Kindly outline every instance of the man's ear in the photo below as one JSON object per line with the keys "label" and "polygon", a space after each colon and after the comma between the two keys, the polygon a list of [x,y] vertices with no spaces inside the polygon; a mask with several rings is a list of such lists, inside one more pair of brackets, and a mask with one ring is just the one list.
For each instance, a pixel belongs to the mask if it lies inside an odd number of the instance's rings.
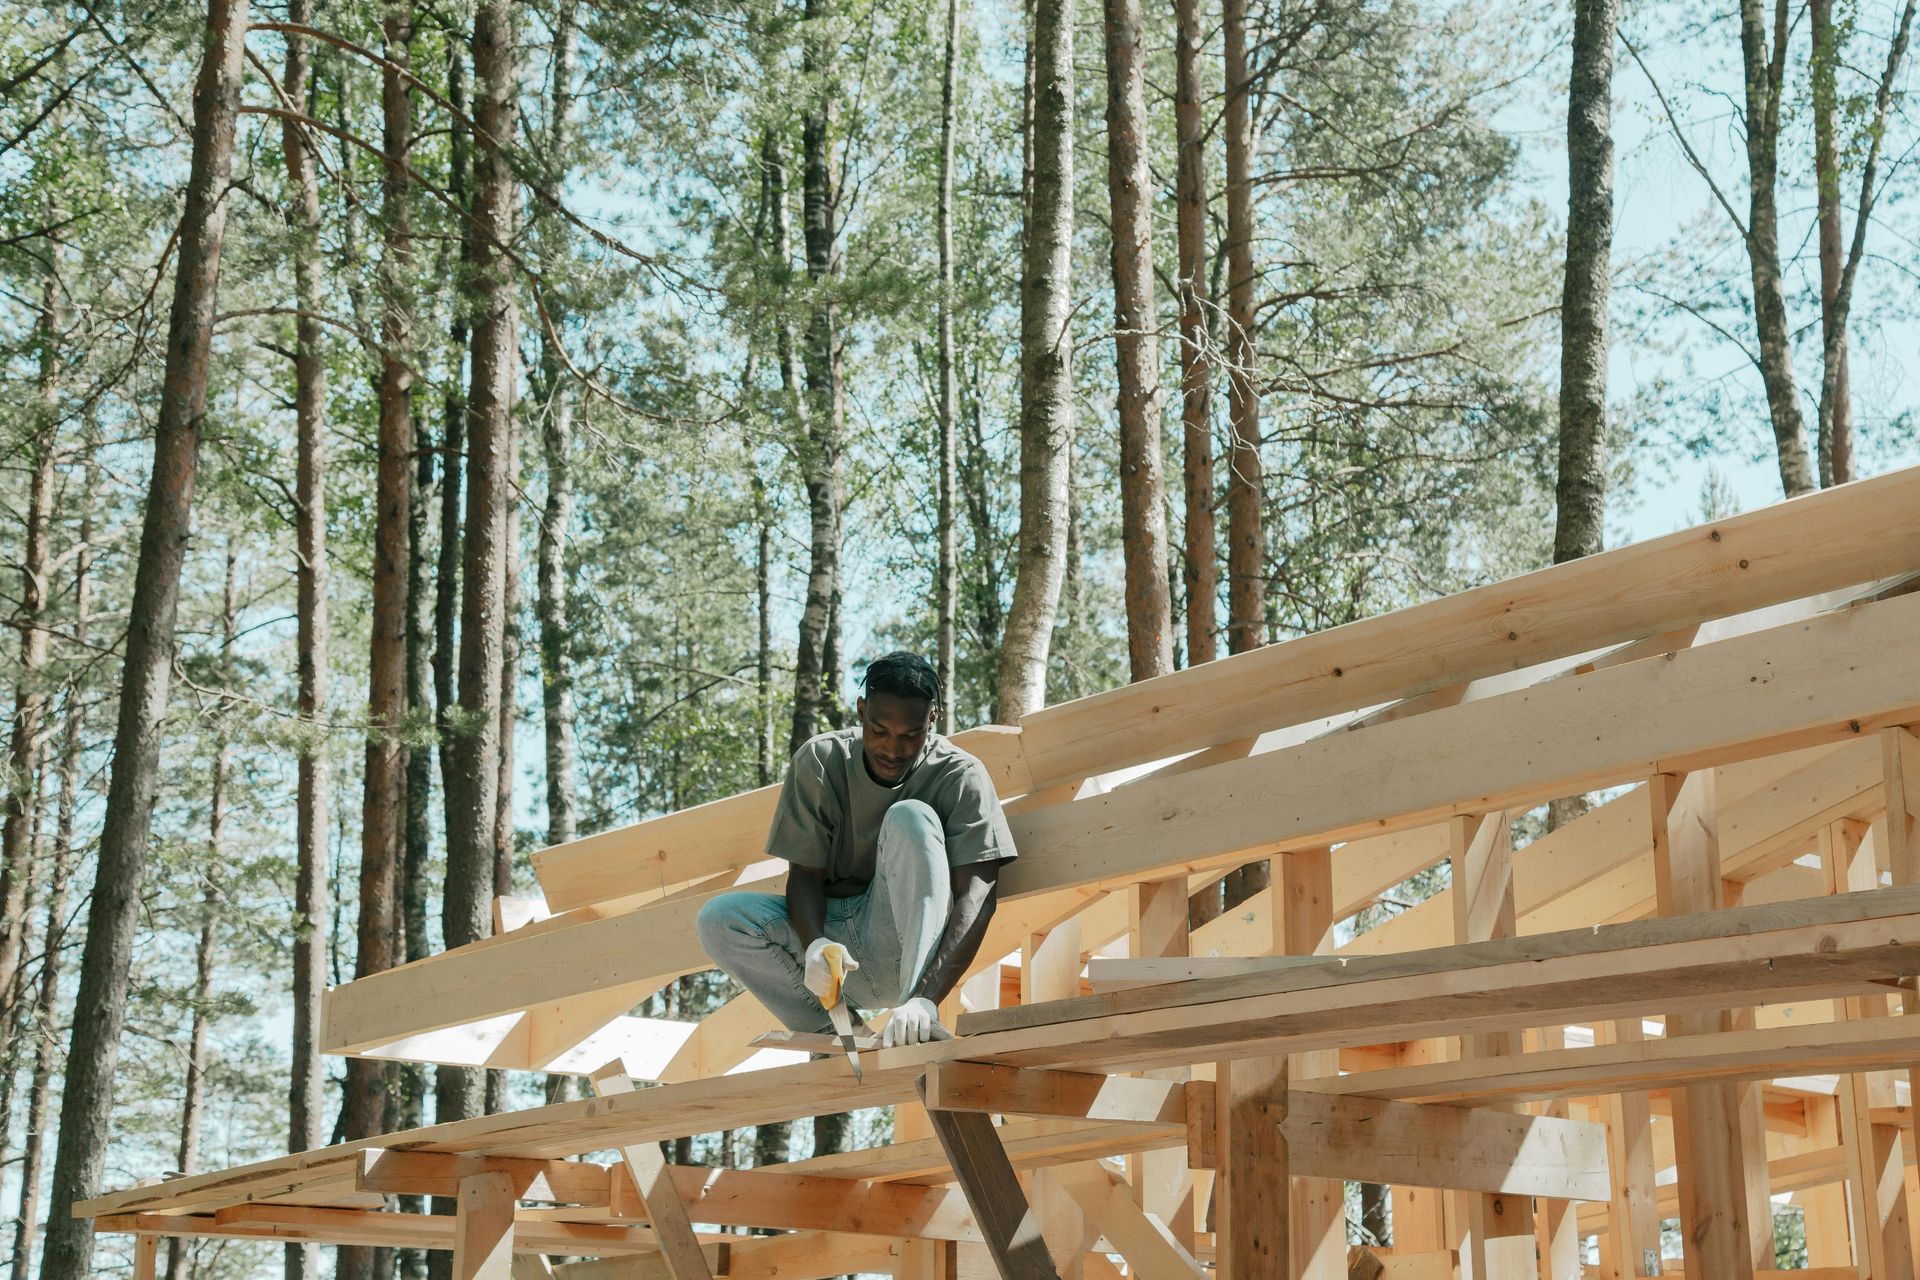
{"label": "man's ear", "polygon": [[865,717],[865,698],[862,696],[856,699],[856,718],[859,722],[864,723]]}

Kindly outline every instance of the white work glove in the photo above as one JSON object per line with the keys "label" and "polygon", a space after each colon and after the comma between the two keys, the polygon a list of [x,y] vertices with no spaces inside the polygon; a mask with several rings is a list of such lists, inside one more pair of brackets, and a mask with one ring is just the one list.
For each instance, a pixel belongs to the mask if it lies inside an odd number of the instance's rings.
{"label": "white work glove", "polygon": [[914,997],[894,1009],[884,1029],[883,1048],[924,1043],[935,1040],[952,1039],[951,1033],[940,1024],[936,1005],[924,997]]}
{"label": "white work glove", "polygon": [[844,975],[858,970],[860,966],[845,946],[821,936],[810,943],[805,954],[803,982],[806,988],[828,1008],[840,1000],[839,988],[841,980],[832,973],[827,958],[829,951],[837,954]]}

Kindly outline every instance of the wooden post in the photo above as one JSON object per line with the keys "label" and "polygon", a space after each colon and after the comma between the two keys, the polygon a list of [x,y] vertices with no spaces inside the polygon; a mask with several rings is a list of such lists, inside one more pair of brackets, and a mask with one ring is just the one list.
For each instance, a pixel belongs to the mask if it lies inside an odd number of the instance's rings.
{"label": "wooden post", "polygon": [[155,1280],[156,1275],[159,1238],[156,1234],[143,1234],[136,1235],[134,1253],[134,1280]]}
{"label": "wooden post", "polygon": [[[1445,1193],[1435,1188],[1395,1184],[1390,1188],[1391,1222],[1391,1240],[1394,1253],[1434,1253],[1450,1248],[1446,1220]],[[1447,1059],[1446,1043],[1436,1040],[1421,1040],[1399,1044],[1397,1054],[1401,1066],[1414,1066]]]}
{"label": "wooden post", "polygon": [[[1690,1276],[1714,1276],[1718,1280],[1752,1280],[1754,1263],[1746,1188],[1745,1138],[1733,1085],[1694,1085],[1672,1091],[1672,1106],[1685,1271]],[[1686,780],[1690,802],[1679,805],[1682,779],[1673,775],[1654,775],[1648,787],[1658,913],[1668,915],[1714,910],[1723,906],[1713,772],[1703,771]],[[1724,1013],[1669,1014],[1665,1032],[1670,1036],[1726,1031],[1730,1025]]]}
{"label": "wooden post", "polygon": [[[1873,1108],[1894,1106],[1897,1101],[1891,1072],[1842,1074],[1836,1090],[1839,1139],[1847,1157],[1847,1187],[1853,1227],[1853,1256],[1862,1276],[1872,1280],[1913,1280],[1915,1272],[1905,1185],[1904,1137],[1901,1126],[1872,1123]],[[1876,889],[1880,876],[1871,847],[1862,843],[1862,834],[1843,822],[1824,827],[1820,834],[1820,854],[1830,894]],[[1885,997],[1856,997],[1833,1001],[1835,1021],[1886,1015]]]}
{"label": "wooden post", "polygon": [[[1190,1252],[1194,1249],[1196,1224],[1194,1180],[1185,1150],[1177,1147],[1142,1153],[1128,1158],[1129,1175],[1145,1211],[1165,1223],[1177,1241]],[[1184,875],[1136,885],[1128,889],[1130,951],[1135,957],[1187,955],[1189,947],[1188,877]],[[1192,1075],[1185,1067],[1150,1073],[1161,1078],[1185,1080]]]}
{"label": "wooden post", "polygon": [[[1608,1205],[1608,1248],[1603,1273],[1609,1280],[1628,1280],[1661,1275],[1660,1217],[1655,1186],[1652,1124],[1648,1095],[1642,1091],[1607,1095],[1605,1104],[1612,1196]],[[1641,1041],[1645,1038],[1642,1022],[1637,1018],[1595,1024],[1596,1043]]]}
{"label": "wooden post", "polygon": [[[1329,954],[1333,949],[1331,849],[1321,848],[1284,853],[1271,860],[1273,954]],[[1347,1280],[1347,1252],[1344,1181],[1330,1178],[1295,1178],[1292,1185],[1292,1263],[1296,1280]],[[1290,1056],[1288,1075],[1304,1079],[1339,1074],[1338,1051],[1319,1051]]]}
{"label": "wooden post", "polygon": [[[1576,1207],[1573,1201],[1562,1199],[1545,1199],[1540,1204],[1536,1224],[1538,1235],[1538,1255],[1542,1262],[1542,1271],[1553,1280],[1581,1280],[1582,1268]],[[1528,1044],[1530,1049],[1558,1050],[1566,1048],[1565,1026],[1551,1026],[1540,1030],[1536,1043]],[[1536,1109],[1540,1115],[1564,1119],[1571,1115],[1567,1099],[1557,1098],[1538,1105]]]}
{"label": "wooden post", "polygon": [[512,1280],[513,1235],[516,1197],[509,1173],[494,1171],[470,1175],[459,1181],[452,1269],[453,1280]]}
{"label": "wooden post", "polygon": [[[685,1204],[670,1177],[667,1161],[657,1142],[647,1141],[619,1147],[621,1156],[645,1204],[664,1261],[673,1280],[714,1280],[704,1253],[694,1235]],[[634,1086],[617,1059],[594,1072],[590,1079],[598,1097],[630,1092]]]}
{"label": "wooden post", "polygon": [[[983,1113],[927,1109],[928,1118],[986,1241],[988,1250],[1003,1280],[1060,1280],[1038,1220],[1027,1201],[990,1117]],[[923,1076],[918,1087],[924,1104],[927,1090]]]}
{"label": "wooden post", "polygon": [[[1508,815],[1502,811],[1482,815],[1454,817],[1449,824],[1455,942],[1461,944],[1517,935],[1512,883],[1512,845]],[[1529,1197],[1479,1193],[1459,1193],[1454,1199],[1463,1229],[1460,1265],[1463,1280],[1536,1280],[1539,1274],[1534,1218]],[[1506,1033],[1464,1036],[1461,1055],[1466,1058],[1502,1056],[1519,1048]]]}

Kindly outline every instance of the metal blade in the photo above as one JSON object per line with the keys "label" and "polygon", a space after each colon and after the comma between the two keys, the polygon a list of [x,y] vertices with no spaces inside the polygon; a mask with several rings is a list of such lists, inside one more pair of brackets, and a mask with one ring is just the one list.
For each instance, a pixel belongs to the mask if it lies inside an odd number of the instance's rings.
{"label": "metal blade", "polygon": [[850,1013],[843,999],[829,1008],[828,1012],[857,1082],[864,1083],[859,1053],[854,1044]]}

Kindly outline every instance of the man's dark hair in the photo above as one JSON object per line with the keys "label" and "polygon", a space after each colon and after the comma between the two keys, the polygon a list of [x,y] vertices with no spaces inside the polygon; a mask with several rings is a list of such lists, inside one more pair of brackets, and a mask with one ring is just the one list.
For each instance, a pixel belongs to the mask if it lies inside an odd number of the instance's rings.
{"label": "man's dark hair", "polygon": [[885,693],[900,697],[924,699],[935,705],[940,703],[941,690],[939,678],[931,664],[923,657],[910,651],[896,650],[872,661],[866,668],[863,685],[866,694]]}

